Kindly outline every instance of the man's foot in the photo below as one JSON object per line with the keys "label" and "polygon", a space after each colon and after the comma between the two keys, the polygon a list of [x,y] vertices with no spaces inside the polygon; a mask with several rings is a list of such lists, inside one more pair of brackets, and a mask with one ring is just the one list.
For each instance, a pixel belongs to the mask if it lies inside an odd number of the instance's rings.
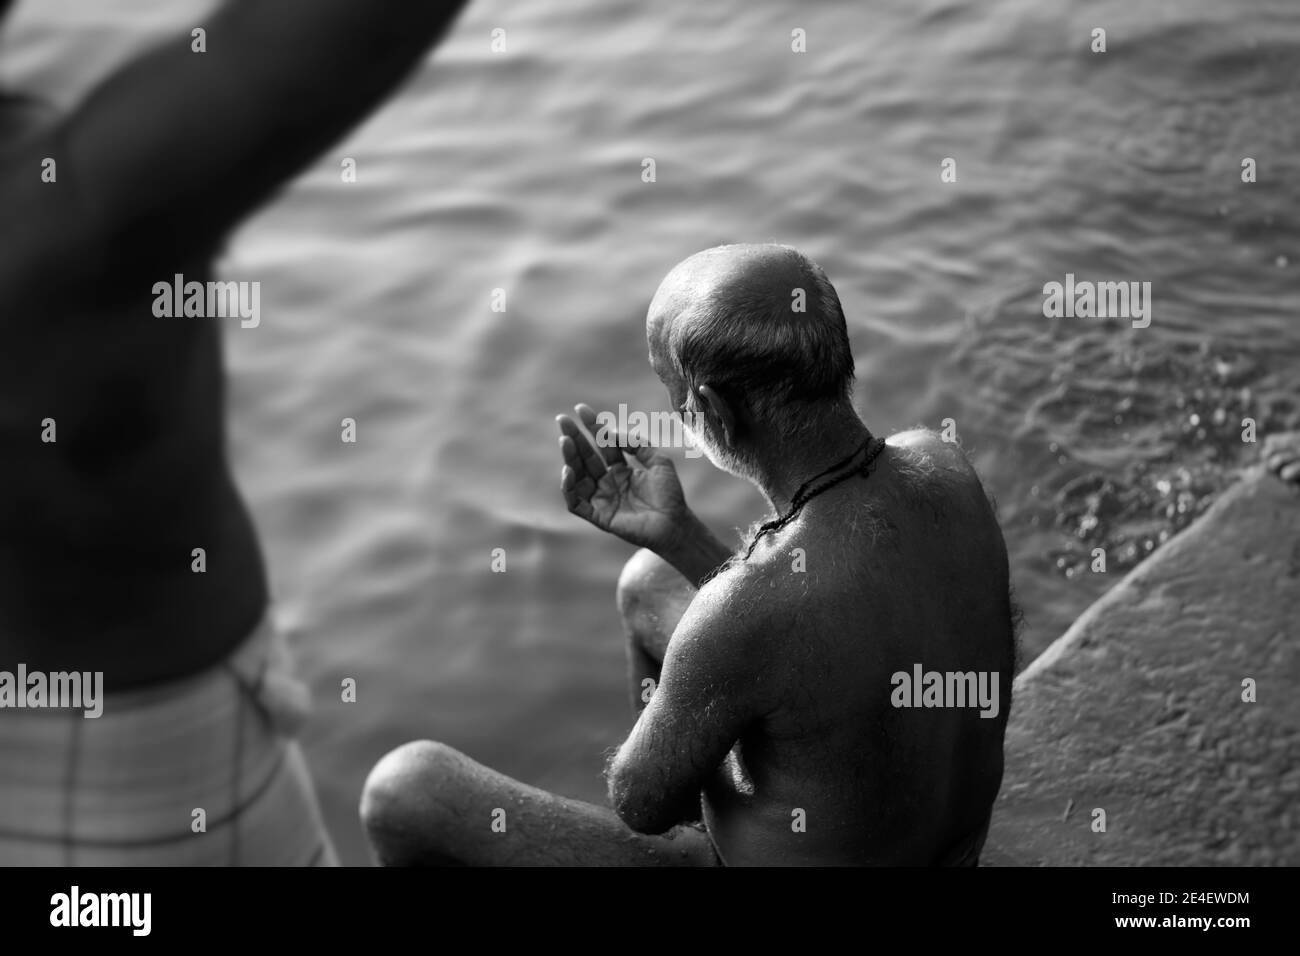
{"label": "man's foot", "polygon": [[1285,482],[1300,485],[1300,431],[1268,436],[1261,450],[1261,456],[1267,468]]}

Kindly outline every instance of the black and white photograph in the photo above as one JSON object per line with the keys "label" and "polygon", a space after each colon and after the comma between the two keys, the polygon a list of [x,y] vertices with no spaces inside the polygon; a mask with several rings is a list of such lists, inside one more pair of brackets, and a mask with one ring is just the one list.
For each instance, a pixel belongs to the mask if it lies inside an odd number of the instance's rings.
{"label": "black and white photograph", "polygon": [[[193,868],[347,868],[349,887],[379,885],[375,867],[769,867],[982,868],[962,884],[1046,893],[1069,871],[1105,870],[1080,912],[1112,938],[1162,927],[1240,941],[1258,901],[1231,875],[1300,865],[1300,7],[1294,0],[713,0],[471,0],[0,0],[0,878],[55,888],[5,923],[141,937],[184,915],[151,896]],[[338,887],[283,873],[265,886]]]}

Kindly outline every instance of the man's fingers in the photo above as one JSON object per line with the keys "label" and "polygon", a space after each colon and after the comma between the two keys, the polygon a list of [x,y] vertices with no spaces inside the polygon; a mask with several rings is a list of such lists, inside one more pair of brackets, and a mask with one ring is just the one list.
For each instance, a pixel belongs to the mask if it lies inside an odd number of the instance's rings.
{"label": "man's fingers", "polygon": [[559,445],[563,463],[565,468],[575,471],[581,471],[585,473],[585,467],[582,462],[574,442],[567,436],[562,435],[559,439]]}
{"label": "man's fingers", "polygon": [[[605,459],[598,453],[574,420],[566,415],[559,415],[556,419],[562,434],[561,443],[562,452],[565,456],[566,463],[573,465],[576,470],[583,470],[596,482],[606,473]],[[569,460],[572,453],[573,460]]]}
{"label": "man's fingers", "polygon": [[598,488],[598,483],[586,470],[584,464],[577,454],[576,450],[571,440],[562,436],[560,439],[562,455],[564,459],[563,469],[567,469],[572,475],[572,490],[581,497],[589,499],[595,494]]}
{"label": "man's fingers", "polygon": [[639,464],[644,467],[649,467],[655,459],[659,457],[659,451],[643,433],[637,432],[629,434],[620,432],[617,436],[618,445],[623,450],[631,453]]}
{"label": "man's fingers", "polygon": [[1282,468],[1279,473],[1281,478],[1285,481],[1290,482],[1300,482],[1300,460],[1296,460]]}
{"label": "man's fingers", "polygon": [[[597,414],[590,406],[580,403],[574,407],[578,417],[587,430],[600,439],[603,431],[603,441],[597,440],[598,453],[603,463],[608,467],[626,463],[625,452],[630,452],[642,466],[649,467],[658,456],[657,449],[650,443],[649,438],[640,432],[633,433],[617,432],[599,426]],[[574,436],[580,435],[576,423],[564,416],[560,416],[561,421],[570,421]],[[593,474],[598,479],[602,471]],[[584,441],[587,436],[581,435]]]}
{"label": "man's fingers", "polygon": [[632,447],[633,454],[638,463],[647,468],[658,458],[658,450],[647,442]]}
{"label": "man's fingers", "polygon": [[579,483],[575,471],[570,466],[566,465],[562,468],[561,477],[561,490],[568,510],[572,513],[590,521],[594,513],[589,496],[581,494],[578,487]]}
{"label": "man's fingers", "polygon": [[574,475],[573,482],[575,493],[588,498],[596,491],[598,479],[593,478],[588,471],[587,462],[581,456],[573,440],[565,436],[561,436],[559,440],[564,467],[570,470]]}
{"label": "man's fingers", "polygon": [[[575,406],[575,411],[583,425],[597,440],[595,444],[604,462],[609,466],[624,463],[623,455],[616,442],[603,444],[601,440],[601,428],[598,422],[596,412],[588,405],[581,403]],[[605,439],[608,440],[608,432]]]}

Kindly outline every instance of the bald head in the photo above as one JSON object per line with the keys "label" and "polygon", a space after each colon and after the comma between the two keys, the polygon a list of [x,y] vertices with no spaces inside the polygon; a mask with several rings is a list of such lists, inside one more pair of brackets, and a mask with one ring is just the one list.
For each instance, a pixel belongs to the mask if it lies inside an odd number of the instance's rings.
{"label": "bald head", "polygon": [[745,245],[719,246],[693,255],[676,266],[660,285],[647,315],[647,332],[653,363],[677,402],[701,385],[707,385],[733,403],[741,403],[758,417],[780,416],[783,410],[801,403],[846,401],[852,390],[853,362],[845,321],[837,294],[820,267],[788,245]]}

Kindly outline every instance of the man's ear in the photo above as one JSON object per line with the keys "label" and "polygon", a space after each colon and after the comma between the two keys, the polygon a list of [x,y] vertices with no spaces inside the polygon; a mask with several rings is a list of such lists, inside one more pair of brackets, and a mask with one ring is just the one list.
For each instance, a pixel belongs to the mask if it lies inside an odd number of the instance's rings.
{"label": "man's ear", "polygon": [[731,405],[710,386],[706,384],[702,384],[696,387],[697,394],[707,403],[710,410],[720,425],[724,433],[728,447],[734,447],[736,443],[736,417]]}

